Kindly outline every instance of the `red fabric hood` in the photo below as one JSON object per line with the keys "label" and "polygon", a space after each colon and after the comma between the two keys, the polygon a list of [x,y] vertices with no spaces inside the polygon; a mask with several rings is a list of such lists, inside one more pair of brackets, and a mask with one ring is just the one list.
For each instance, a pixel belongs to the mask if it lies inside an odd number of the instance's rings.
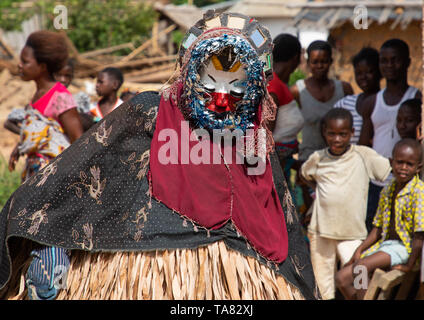
{"label": "red fabric hood", "polygon": [[[288,250],[288,238],[283,211],[273,182],[271,165],[267,158],[264,175],[247,175],[247,165],[236,163],[235,158],[236,154],[235,147],[229,146],[233,161],[229,163],[212,164],[214,143],[208,140],[202,142],[209,144],[211,164],[194,164],[191,160],[187,161],[188,155],[199,149],[199,142],[185,139],[184,130],[191,133],[180,110],[172,99],[165,100],[162,96],[159,108],[154,136],[151,144],[150,169],[149,176],[152,196],[183,216],[208,229],[218,229],[231,220],[239,233],[245,237],[253,248],[266,259],[280,263],[286,259]],[[162,164],[158,156],[163,155],[165,149],[172,150],[178,155],[174,159],[177,164]],[[179,139],[165,139],[159,134],[171,131],[175,132]],[[226,147],[220,147],[223,153]]]}

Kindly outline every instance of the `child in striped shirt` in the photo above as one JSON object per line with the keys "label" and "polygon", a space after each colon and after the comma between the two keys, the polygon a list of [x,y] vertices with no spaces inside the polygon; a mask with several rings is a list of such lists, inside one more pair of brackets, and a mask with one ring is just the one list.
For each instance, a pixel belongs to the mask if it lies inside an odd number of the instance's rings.
{"label": "child in striped shirt", "polygon": [[377,93],[380,89],[380,82],[381,76],[378,65],[379,65],[379,54],[377,50],[369,47],[366,47],[353,57],[352,62],[354,68],[355,80],[356,82],[363,92],[359,94],[351,95],[346,96],[338,101],[334,106],[343,108],[351,112],[353,119],[354,134],[351,138],[351,144],[358,144],[362,126],[362,117],[361,102],[369,96]]}

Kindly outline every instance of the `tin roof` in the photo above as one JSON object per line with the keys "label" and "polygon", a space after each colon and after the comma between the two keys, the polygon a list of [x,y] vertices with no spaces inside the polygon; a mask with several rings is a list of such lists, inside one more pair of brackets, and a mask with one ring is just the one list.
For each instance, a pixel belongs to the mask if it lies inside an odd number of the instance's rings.
{"label": "tin roof", "polygon": [[363,2],[353,1],[333,0],[329,1],[309,2],[302,4],[291,3],[288,7],[301,9],[294,19],[293,24],[298,27],[314,26],[317,27],[324,27],[331,29],[349,21],[353,22],[356,16],[355,9],[358,10],[360,4],[365,9],[369,21],[374,21],[380,24],[386,23],[388,21],[393,21],[390,28],[393,29],[400,24],[401,29],[406,29],[409,24],[413,21],[422,19],[422,11],[423,1],[411,0],[394,0],[390,1],[384,0],[375,0]]}

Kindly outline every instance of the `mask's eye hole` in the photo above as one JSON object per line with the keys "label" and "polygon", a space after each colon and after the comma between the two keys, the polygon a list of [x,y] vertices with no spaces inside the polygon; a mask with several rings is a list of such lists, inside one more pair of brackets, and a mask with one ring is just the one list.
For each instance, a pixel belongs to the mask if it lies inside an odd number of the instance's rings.
{"label": "mask's eye hole", "polygon": [[206,92],[211,93],[215,92],[215,87],[211,84],[204,84],[203,86]]}
{"label": "mask's eye hole", "polygon": [[236,98],[242,98],[244,96],[244,92],[237,92],[239,91],[230,90],[230,95],[231,95]]}

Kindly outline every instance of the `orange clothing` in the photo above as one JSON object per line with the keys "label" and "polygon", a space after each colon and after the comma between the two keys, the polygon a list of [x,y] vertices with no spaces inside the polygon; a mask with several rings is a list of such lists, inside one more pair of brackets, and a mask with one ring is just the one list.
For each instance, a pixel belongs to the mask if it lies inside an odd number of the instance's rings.
{"label": "orange clothing", "polygon": [[[99,106],[99,103],[95,104],[90,110],[90,114],[93,115],[94,119],[96,122],[104,118],[104,116]],[[112,108],[111,112],[115,109],[121,104],[124,102],[119,98],[117,98],[117,99],[113,108]]]}

